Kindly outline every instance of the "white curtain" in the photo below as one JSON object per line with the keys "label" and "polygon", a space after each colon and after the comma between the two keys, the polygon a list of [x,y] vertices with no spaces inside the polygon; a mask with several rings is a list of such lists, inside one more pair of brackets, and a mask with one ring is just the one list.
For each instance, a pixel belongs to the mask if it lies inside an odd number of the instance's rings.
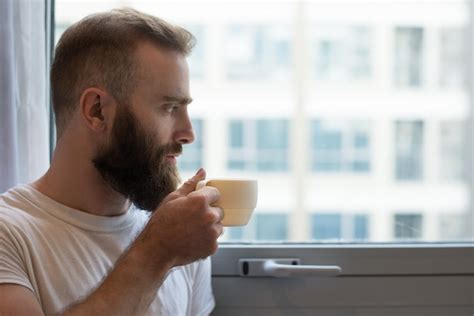
{"label": "white curtain", "polygon": [[46,0],[0,0],[0,142],[0,193],[17,184],[30,182],[43,174],[49,165],[49,120],[47,80],[47,64],[46,55],[47,49]]}

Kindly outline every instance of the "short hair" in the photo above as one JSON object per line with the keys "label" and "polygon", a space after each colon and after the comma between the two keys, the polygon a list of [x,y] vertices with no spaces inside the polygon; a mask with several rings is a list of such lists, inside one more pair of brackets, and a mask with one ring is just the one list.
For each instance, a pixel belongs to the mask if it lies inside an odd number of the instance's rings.
{"label": "short hair", "polygon": [[128,96],[137,84],[137,67],[133,55],[139,43],[145,41],[150,41],[159,47],[176,51],[186,56],[190,54],[195,42],[194,36],[183,28],[169,23],[159,18],[128,8],[96,14],[90,15],[69,27],[62,35],[56,47],[51,70],[51,84],[52,100],[58,137],[62,134],[73,114],[83,91],[88,87],[99,86],[106,89],[120,102],[128,102]]}

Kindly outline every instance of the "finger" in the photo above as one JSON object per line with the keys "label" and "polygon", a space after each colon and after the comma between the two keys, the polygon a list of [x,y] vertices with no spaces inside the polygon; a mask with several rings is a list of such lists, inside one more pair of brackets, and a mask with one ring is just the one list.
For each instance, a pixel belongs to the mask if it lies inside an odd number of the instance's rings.
{"label": "finger", "polygon": [[206,204],[211,205],[217,203],[220,198],[220,194],[219,190],[213,187],[207,186],[204,187],[197,191],[191,192],[188,196],[188,197],[193,198],[197,197],[204,198],[206,203]]}
{"label": "finger", "polygon": [[222,236],[224,233],[224,228],[222,224],[218,223],[217,225],[216,223],[216,228],[218,232],[219,236],[218,234],[218,238]]}
{"label": "finger", "polygon": [[220,207],[212,207],[212,210],[218,214],[218,221],[216,221],[220,223],[223,220],[224,216],[224,212],[222,208]]}
{"label": "finger", "polygon": [[179,188],[174,192],[176,192],[181,195],[185,196],[194,191],[198,182],[205,179],[206,175],[205,169],[201,168],[200,168],[193,177],[192,177],[182,184],[180,188]]}

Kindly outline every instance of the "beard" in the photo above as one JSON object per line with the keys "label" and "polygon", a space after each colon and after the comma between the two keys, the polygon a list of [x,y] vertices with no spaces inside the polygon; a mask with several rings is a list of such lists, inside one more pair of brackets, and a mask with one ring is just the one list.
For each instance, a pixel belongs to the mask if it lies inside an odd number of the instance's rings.
{"label": "beard", "polygon": [[137,208],[152,212],[158,207],[163,199],[170,193],[175,191],[180,180],[176,165],[166,161],[166,155],[173,154],[181,154],[183,145],[176,143],[161,145],[156,143],[156,138],[144,131],[133,114],[124,106],[119,106],[113,126],[109,143],[102,147],[92,162],[103,178],[112,188],[130,200]]}

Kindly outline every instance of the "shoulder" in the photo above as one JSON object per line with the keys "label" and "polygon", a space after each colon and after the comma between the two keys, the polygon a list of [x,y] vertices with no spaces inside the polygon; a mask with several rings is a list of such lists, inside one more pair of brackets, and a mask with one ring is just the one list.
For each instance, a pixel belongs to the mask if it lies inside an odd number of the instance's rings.
{"label": "shoulder", "polygon": [[0,221],[4,223],[14,223],[19,221],[30,216],[30,214],[25,206],[25,201],[19,192],[18,188],[14,188],[0,195]]}
{"label": "shoulder", "polygon": [[0,223],[2,227],[2,230],[8,229],[9,230],[27,230],[31,225],[35,225],[39,219],[39,213],[35,211],[34,205],[22,194],[23,187],[16,187],[0,195]]}

